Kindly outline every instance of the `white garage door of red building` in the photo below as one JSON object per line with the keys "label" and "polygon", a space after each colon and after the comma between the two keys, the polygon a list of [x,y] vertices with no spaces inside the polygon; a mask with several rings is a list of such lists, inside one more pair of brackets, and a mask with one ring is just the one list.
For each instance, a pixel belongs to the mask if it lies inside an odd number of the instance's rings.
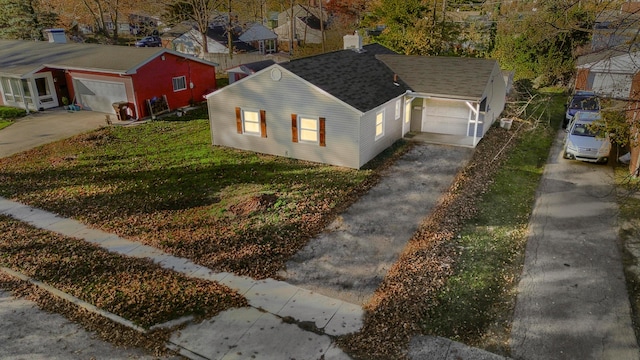
{"label": "white garage door of red building", "polygon": [[127,101],[127,95],[124,83],[102,81],[89,79],[79,78],[73,77],[73,85],[75,90],[76,100],[84,109],[94,111],[115,114],[113,103]]}

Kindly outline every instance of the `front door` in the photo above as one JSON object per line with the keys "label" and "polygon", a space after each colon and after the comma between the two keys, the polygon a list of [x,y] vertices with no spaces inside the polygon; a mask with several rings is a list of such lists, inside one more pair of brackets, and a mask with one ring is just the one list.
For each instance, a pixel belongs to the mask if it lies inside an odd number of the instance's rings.
{"label": "front door", "polygon": [[55,90],[52,74],[50,73],[42,73],[34,75],[33,79],[34,87],[35,91],[34,91],[38,109],[42,109],[53,108],[59,106],[58,100],[56,95]]}

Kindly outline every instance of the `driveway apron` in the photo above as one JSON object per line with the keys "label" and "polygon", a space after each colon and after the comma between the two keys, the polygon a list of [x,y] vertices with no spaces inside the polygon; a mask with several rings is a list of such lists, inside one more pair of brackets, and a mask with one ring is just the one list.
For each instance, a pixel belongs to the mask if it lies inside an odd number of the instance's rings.
{"label": "driveway apron", "polygon": [[560,131],[556,139],[538,191],[538,198],[531,218],[524,270],[520,281],[513,324],[511,344],[513,358],[530,360],[545,359],[639,359],[639,353],[631,319],[631,313],[616,232],[617,207],[612,178],[613,174],[611,167],[561,159],[561,144],[564,133]]}
{"label": "driveway apron", "polygon": [[[63,139],[78,134],[93,130],[106,125],[106,114],[97,112],[85,111],[68,111],[60,109],[55,109],[42,112],[37,112],[20,119],[10,126],[0,130],[0,158],[8,156],[37,147],[41,145]],[[112,121],[115,116],[111,115]]]}

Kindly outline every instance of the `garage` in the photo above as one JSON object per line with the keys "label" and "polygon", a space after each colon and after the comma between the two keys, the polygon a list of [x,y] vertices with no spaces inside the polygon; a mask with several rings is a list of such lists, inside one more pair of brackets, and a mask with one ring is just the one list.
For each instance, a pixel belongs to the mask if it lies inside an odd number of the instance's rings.
{"label": "garage", "polygon": [[77,103],[79,103],[84,109],[94,111],[115,114],[113,104],[117,102],[128,102],[125,84],[116,82],[111,82],[73,77],[73,82]]}

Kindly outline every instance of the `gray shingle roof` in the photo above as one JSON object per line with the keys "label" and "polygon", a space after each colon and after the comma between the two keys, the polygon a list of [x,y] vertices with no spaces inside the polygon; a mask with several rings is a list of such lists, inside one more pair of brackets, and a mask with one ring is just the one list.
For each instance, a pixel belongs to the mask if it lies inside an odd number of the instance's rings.
{"label": "gray shingle roof", "polygon": [[477,101],[481,99],[496,64],[495,60],[488,59],[453,57],[392,55],[382,54],[376,57],[385,64],[403,80],[404,80],[413,91],[423,93]]}
{"label": "gray shingle roof", "polygon": [[371,44],[363,47],[364,52],[357,52],[353,50],[342,50],[290,61],[280,65],[316,86],[326,91],[346,103],[363,112],[368,111],[384,103],[405,93],[410,88],[400,80],[394,85],[394,73],[380,61],[376,59],[376,55],[383,54],[395,54],[394,52],[378,44]]}
{"label": "gray shingle roof", "polygon": [[[63,44],[44,42],[40,42],[13,40],[0,40],[0,74],[5,74],[13,76],[24,76],[45,66],[64,69],[78,69],[112,73],[125,74],[133,72],[139,67],[163,53],[172,53],[181,56],[186,56],[163,48],[140,48],[123,46],[90,44],[67,43]],[[193,58],[194,62],[202,60]]]}

